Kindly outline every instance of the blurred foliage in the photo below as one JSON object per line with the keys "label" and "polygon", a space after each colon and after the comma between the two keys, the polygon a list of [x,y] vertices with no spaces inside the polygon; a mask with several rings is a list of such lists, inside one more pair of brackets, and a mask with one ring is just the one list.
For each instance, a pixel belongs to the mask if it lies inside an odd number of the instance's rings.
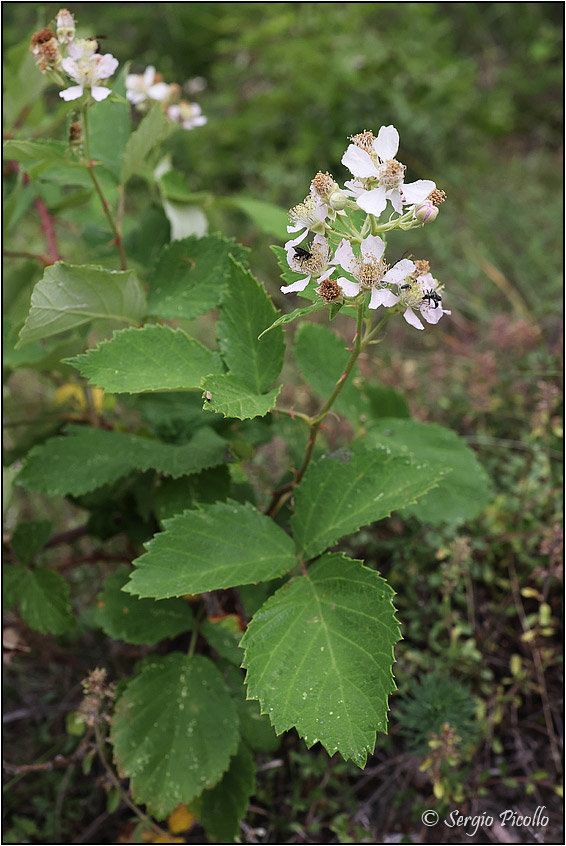
{"label": "blurred foliage", "polygon": [[[192,190],[244,195],[288,207],[302,200],[317,169],[345,178],[340,161],[349,134],[391,123],[399,128],[410,178],[434,178],[449,195],[436,224],[414,234],[412,249],[418,259],[425,235],[433,270],[449,289],[454,322],[433,335],[396,327],[363,375],[403,391],[416,417],[452,426],[475,447],[494,484],[494,500],[479,519],[455,532],[396,518],[358,534],[348,551],[380,570],[394,588],[405,640],[397,652],[396,678],[407,696],[392,698],[391,735],[381,741],[365,774],[314,749],[307,753],[290,735],[282,744],[280,765],[260,770],[255,807],[246,817],[260,841],[310,837],[315,842],[370,842],[394,831],[420,831],[421,810],[473,795],[498,810],[528,799],[526,807],[556,802],[547,716],[559,700],[561,531],[560,325],[557,315],[561,265],[562,9],[559,3],[495,3],[74,3],[72,9],[85,31],[105,34],[104,49],[137,72],[154,63],[167,82],[178,81],[209,117],[206,127],[171,137],[168,149]],[[77,635],[44,640],[30,632],[8,657],[6,700],[8,710],[27,709],[26,732],[18,731],[5,752],[8,759],[31,762],[71,754],[78,743],[65,729],[65,707],[77,699],[76,682],[96,660],[105,660],[118,679],[144,651],[111,647],[88,617],[88,608],[110,567],[99,559],[66,570],[80,623]],[[14,775],[5,794],[6,842],[58,842],[84,832],[87,821],[105,813],[105,798],[77,770]],[[83,500],[74,506],[16,492],[10,519],[75,520],[91,508],[103,538],[124,525],[135,543],[146,530],[139,516],[143,479],[125,491],[111,514]],[[23,429],[7,456],[11,462],[57,429],[61,419],[54,398],[65,368],[52,377],[28,370],[11,377],[12,427],[46,409],[43,419]],[[279,276],[265,235],[231,204],[210,209],[212,225],[254,247],[250,262],[276,291]],[[128,191],[128,209],[137,222],[126,235],[141,266],[152,263],[147,231],[167,241],[168,223],[134,180]],[[58,4],[5,3],[3,37],[8,56],[28,49],[22,41],[58,11]],[[53,211],[60,205],[60,238],[65,256],[74,261],[72,228],[87,220],[66,186],[43,182],[42,195]],[[25,187],[15,195],[8,227],[20,249],[45,249],[31,205],[35,195]],[[3,292],[14,328],[22,324],[38,264],[20,259],[13,264]],[[457,757],[445,739],[445,766],[427,760],[446,723],[467,740]],[[30,133],[47,120],[38,87],[22,91]],[[86,237],[97,261],[115,258],[102,229],[90,225]],[[145,416],[151,426],[171,429],[174,442],[185,418],[153,410]],[[259,450],[251,476],[282,462],[283,456]],[[48,88],[46,101],[61,139],[65,135],[56,92]],[[313,400],[303,386],[287,389],[289,402],[303,409]],[[92,837],[114,843],[119,818],[113,816]],[[396,731],[404,709],[416,727],[409,739]],[[447,678],[439,708],[431,679]],[[120,557],[121,547],[111,538],[104,555]],[[338,423],[326,433],[329,444],[341,436]],[[187,834],[187,842],[202,842],[202,830]],[[436,707],[438,722],[429,725],[427,710]],[[6,189],[13,190],[17,177],[7,174]],[[19,115],[7,116],[9,131]]]}

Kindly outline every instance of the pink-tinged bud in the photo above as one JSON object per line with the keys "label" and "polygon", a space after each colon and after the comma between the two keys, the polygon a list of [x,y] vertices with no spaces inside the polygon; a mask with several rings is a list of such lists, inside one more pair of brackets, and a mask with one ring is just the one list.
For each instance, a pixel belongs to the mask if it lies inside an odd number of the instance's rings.
{"label": "pink-tinged bud", "polygon": [[430,200],[426,200],[415,208],[414,215],[416,218],[424,224],[435,221],[438,215],[439,209]]}

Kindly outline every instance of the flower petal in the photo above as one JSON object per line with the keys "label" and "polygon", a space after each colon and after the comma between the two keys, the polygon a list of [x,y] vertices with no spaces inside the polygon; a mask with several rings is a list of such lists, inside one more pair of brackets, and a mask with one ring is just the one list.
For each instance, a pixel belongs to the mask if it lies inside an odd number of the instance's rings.
{"label": "flower petal", "polygon": [[143,102],[146,98],[146,94],[141,92],[136,91],[129,89],[126,94],[128,101],[134,105],[137,105]]}
{"label": "flower petal", "polygon": [[360,283],[353,282],[345,277],[339,277],[336,281],[343,291],[347,297],[352,297],[356,296],[359,292],[361,287]]}
{"label": "flower petal", "polygon": [[304,290],[307,286],[309,282],[311,277],[307,276],[306,278],[298,280],[297,281],[286,286],[282,286],[280,289],[282,293],[296,292],[296,291],[300,292]]}
{"label": "flower petal", "polygon": [[434,182],[430,180],[417,180],[415,183],[403,184],[402,189],[403,195],[405,199],[405,204],[412,204],[419,203],[425,200],[428,196],[435,188],[436,186]]}
{"label": "flower petal", "polygon": [[403,315],[404,319],[412,326],[420,330],[424,330],[424,327],[419,319],[412,310],[413,309],[408,308]]}
{"label": "flower petal", "polygon": [[414,263],[408,259],[402,259],[386,272],[383,278],[383,281],[390,284],[398,284],[406,279],[406,277],[414,271],[415,267]]}
{"label": "flower petal", "polygon": [[145,70],[143,74],[143,82],[145,87],[148,88],[153,85],[155,77],[156,70],[154,66],[148,66]]}
{"label": "flower petal", "polygon": [[68,56],[62,59],[61,66],[67,75],[76,80],[80,77],[79,69],[76,61],[72,58]]}
{"label": "flower petal", "polygon": [[159,82],[154,85],[149,86],[148,90],[148,94],[150,98],[154,100],[159,101],[163,100],[166,96],[169,90],[169,85],[163,82]]}
{"label": "flower petal", "polygon": [[360,248],[363,259],[366,260],[374,259],[379,262],[385,249],[385,244],[382,238],[377,235],[371,235],[363,239]]}
{"label": "flower petal", "polygon": [[394,159],[397,153],[399,146],[399,135],[397,129],[392,125],[381,127],[376,138],[373,143],[373,148],[377,155],[383,160],[387,160]]}
{"label": "flower petal", "polygon": [[111,93],[111,89],[106,87],[98,86],[92,86],[91,90],[91,94],[94,100],[98,102],[105,100]]}
{"label": "flower petal", "polygon": [[403,209],[403,198],[400,191],[397,189],[392,189],[387,192],[387,196],[391,203],[394,209],[397,213],[401,214]]}
{"label": "flower petal", "polygon": [[435,309],[432,305],[422,304],[420,308],[421,313],[425,320],[430,324],[437,324],[442,316],[443,312],[440,302]]}
{"label": "flower petal", "polygon": [[110,54],[99,55],[98,53],[91,57],[96,70],[97,79],[106,79],[113,75],[119,65],[119,61]]}
{"label": "flower petal", "polygon": [[84,89],[82,85],[78,85],[76,86],[72,86],[59,92],[59,96],[66,101],[71,101],[77,99],[82,96]]}
{"label": "flower petal", "polygon": [[357,205],[368,213],[379,216],[385,208],[387,204],[386,194],[386,190],[383,186],[378,188],[363,192],[357,199]]}
{"label": "flower petal", "polygon": [[[308,228],[302,229],[301,233],[295,238],[288,241],[284,244],[284,249],[288,251],[292,247],[302,242],[309,232]],[[288,232],[294,232],[298,231],[302,228],[300,224],[295,226],[287,226]]]}
{"label": "flower petal", "polygon": [[347,150],[344,154],[341,161],[350,171],[355,176],[361,178],[374,177],[378,176],[378,171],[369,154],[356,145],[350,144]]}
{"label": "flower petal", "polygon": [[391,307],[399,301],[399,297],[388,289],[382,289],[374,288],[372,291],[369,306],[370,309],[375,309],[382,305],[386,307]]}
{"label": "flower petal", "polygon": [[342,239],[337,248],[334,257],[330,263],[335,265],[339,265],[349,272],[353,272],[357,265],[350,242],[346,239]]}

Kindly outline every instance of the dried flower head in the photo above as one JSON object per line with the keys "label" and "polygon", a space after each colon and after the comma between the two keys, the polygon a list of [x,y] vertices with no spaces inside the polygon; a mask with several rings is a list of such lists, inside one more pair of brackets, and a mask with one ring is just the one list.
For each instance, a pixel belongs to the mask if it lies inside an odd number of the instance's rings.
{"label": "dried flower head", "polygon": [[36,64],[42,73],[60,69],[62,60],[58,41],[54,34],[48,27],[33,34],[30,44],[30,48]]}

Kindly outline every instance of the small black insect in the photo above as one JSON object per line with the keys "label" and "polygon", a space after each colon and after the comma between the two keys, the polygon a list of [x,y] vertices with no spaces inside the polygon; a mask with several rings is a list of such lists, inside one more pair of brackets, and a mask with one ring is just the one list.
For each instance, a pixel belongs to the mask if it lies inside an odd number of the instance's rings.
{"label": "small black insect", "polygon": [[435,304],[432,306],[435,310],[441,302],[441,298],[437,292],[431,289],[423,294],[423,299],[422,297],[423,302],[428,301],[429,307],[431,304]]}
{"label": "small black insect", "polygon": [[294,258],[301,264],[308,259],[312,258],[312,253],[308,250],[301,247],[293,246],[295,254]]}
{"label": "small black insect", "polygon": [[412,286],[409,284],[404,284],[400,286],[400,290],[410,289]]}

